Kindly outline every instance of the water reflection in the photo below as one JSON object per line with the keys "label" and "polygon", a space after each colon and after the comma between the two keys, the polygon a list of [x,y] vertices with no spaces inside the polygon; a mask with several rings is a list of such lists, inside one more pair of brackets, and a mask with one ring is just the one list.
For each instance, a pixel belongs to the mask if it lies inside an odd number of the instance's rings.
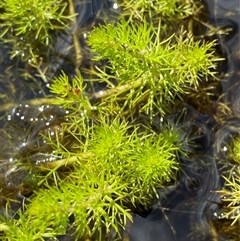
{"label": "water reflection", "polygon": [[225,103],[230,103],[235,116],[240,117],[240,67],[240,5],[239,0],[232,0],[228,1],[220,0],[206,0],[205,3],[207,7],[209,14],[209,20],[211,24],[220,30],[227,31],[227,33],[217,35],[222,51],[225,55],[227,59],[227,64],[228,68],[225,76],[222,80],[223,91],[224,95],[223,99]]}

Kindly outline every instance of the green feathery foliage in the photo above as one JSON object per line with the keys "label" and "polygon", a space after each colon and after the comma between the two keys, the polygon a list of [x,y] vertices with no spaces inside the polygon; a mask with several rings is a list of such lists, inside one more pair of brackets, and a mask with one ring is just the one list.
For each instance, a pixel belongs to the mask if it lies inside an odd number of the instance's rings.
{"label": "green feathery foliage", "polygon": [[233,225],[238,222],[240,225],[240,165],[239,167],[240,159],[240,138],[238,137],[234,138],[232,142],[233,146],[229,157],[238,165],[235,165],[231,171],[229,176],[228,177],[224,177],[225,181],[225,186],[220,192],[223,196],[222,200],[223,200],[226,205],[223,212],[223,218],[231,219],[233,220],[232,225]]}
{"label": "green feathery foliage", "polygon": [[238,233],[238,227],[240,223],[240,167],[239,165],[240,161],[239,156],[240,158],[240,142],[239,135],[236,136],[238,137],[233,138],[232,141],[231,145],[229,145],[227,149],[226,145],[224,148],[224,152],[228,150],[228,159],[230,160],[232,168],[230,169],[229,173],[224,175],[223,177],[225,181],[224,187],[220,190],[216,192],[220,194],[221,194],[224,206],[222,209],[221,218],[232,220],[231,226],[234,227],[235,224],[237,228],[236,230]]}
{"label": "green feathery foliage", "polygon": [[118,81],[118,87],[109,84],[110,89],[118,88],[118,91],[110,93],[120,100],[121,106],[116,106],[116,109],[130,109],[133,114],[132,105],[140,107],[140,111],[152,117],[155,112],[165,113],[164,105],[173,102],[176,96],[181,97],[181,95],[189,93],[191,89],[197,89],[202,77],[214,76],[215,61],[217,60],[212,49],[214,42],[204,44],[193,40],[193,37],[185,32],[180,32],[179,36],[173,35],[166,39],[161,40],[161,24],[159,23],[157,30],[145,20],[141,23],[135,23],[122,20],[115,26],[114,24],[106,24],[94,29],[89,36],[88,42],[91,46],[93,52],[99,53],[95,58],[96,61],[108,58],[110,74],[103,72],[98,73],[101,80],[110,83],[109,79],[114,78]]}
{"label": "green feathery foliage", "polygon": [[238,138],[234,140],[233,144],[234,144],[232,156],[234,160],[235,161],[240,164],[240,138]]}
{"label": "green feathery foliage", "polygon": [[222,199],[226,205],[223,212],[223,218],[231,219],[233,220],[232,225],[234,225],[237,221],[240,225],[240,167],[238,166],[232,171],[230,177],[224,177],[225,181],[226,181],[225,188],[218,192],[223,195]]}
{"label": "green feathery foliage", "polygon": [[[5,234],[4,240],[43,240],[47,237],[54,237],[65,234],[68,227],[68,221],[70,217],[74,217],[74,221],[71,226],[77,239],[86,235],[90,237],[96,236],[98,240],[106,240],[105,235],[113,230],[116,234],[120,235],[121,230],[131,218],[131,214],[137,207],[151,205],[153,200],[158,198],[157,189],[162,187],[174,177],[173,173],[178,169],[177,155],[181,148],[179,137],[180,133],[171,126],[158,133],[141,124],[130,123],[118,115],[107,116],[102,109],[91,105],[84,91],[83,79],[79,76],[70,81],[64,73],[50,85],[51,92],[56,94],[55,104],[61,104],[67,111],[66,122],[61,123],[62,131],[54,136],[53,140],[50,128],[49,133],[45,138],[48,143],[53,146],[55,156],[61,157],[56,160],[33,163],[29,166],[24,162],[24,169],[29,168],[38,178],[38,189],[30,199],[30,203],[24,208],[24,212],[19,211],[20,218],[11,220],[5,219],[2,228]],[[60,141],[67,132],[72,136],[71,151]],[[23,167],[20,162],[19,168]]]}
{"label": "green feathery foliage", "polygon": [[[179,152],[183,152],[179,131],[170,125],[158,131],[152,130],[151,125],[154,116],[165,114],[175,100],[187,94],[193,89],[197,90],[201,79],[213,76],[216,60],[212,48],[215,42],[207,43],[195,42],[191,34],[186,33],[183,28],[174,35],[166,36],[166,23],[151,24],[142,14],[150,9],[167,17],[179,11],[178,18],[190,10],[188,6],[180,8],[182,14],[174,1],[129,1],[128,9],[136,9],[140,17],[135,17],[137,21],[121,19],[117,24],[109,24],[97,26],[89,35],[88,40],[97,61],[107,59],[109,63],[105,70],[92,71],[108,86],[104,90],[87,95],[83,79],[80,75],[71,80],[64,73],[52,81],[50,89],[55,98],[50,104],[60,105],[67,112],[64,121],[48,129],[44,138],[54,151],[45,155],[56,157],[36,162],[34,158],[18,157],[16,172],[22,168],[35,176],[38,183],[23,210],[18,211],[19,219],[14,219],[6,214],[0,227],[4,234],[2,240],[10,241],[29,240],[42,240],[64,234],[71,228],[77,239],[81,237],[93,237],[97,240],[104,240],[106,234],[112,231],[119,235],[122,229],[131,218],[131,213],[143,206],[149,206],[158,197],[157,188],[163,187],[171,180],[175,178],[174,174],[178,169],[177,157]],[[4,1],[5,11],[3,15],[5,31],[4,35],[10,29],[19,36],[27,40],[37,39],[44,44],[48,44],[50,39],[49,30],[64,27],[64,21],[71,18],[62,15],[66,5],[62,2],[56,6],[55,1],[28,0],[17,4],[15,9],[12,1]],[[149,117],[148,126],[136,121],[140,115]],[[18,14],[15,10],[20,8]],[[113,84],[113,79],[118,83]],[[68,221],[72,218],[72,224]]]}
{"label": "green feathery foliage", "polygon": [[130,16],[132,18],[143,20],[143,18],[147,16],[152,17],[156,17],[156,15],[163,18],[165,17],[175,21],[181,19],[190,15],[193,13],[193,5],[192,1],[186,0],[136,0],[120,0],[120,4],[124,9]]}
{"label": "green feathery foliage", "polygon": [[63,14],[67,6],[67,2],[63,1],[47,0],[43,1],[35,0],[26,0],[22,1],[14,0],[3,0],[2,4],[3,12],[1,15],[1,23],[0,25],[3,30],[0,36],[5,40],[3,41],[9,42],[14,45],[12,56],[18,55],[26,59],[32,57],[30,54],[32,50],[36,55],[38,49],[43,45],[49,46],[51,35],[50,31],[60,29],[66,29],[67,27],[66,20],[71,20],[72,17]]}
{"label": "green feathery foliage", "polygon": [[[89,126],[88,135],[85,142],[79,141],[78,146],[83,145],[82,152],[71,153],[59,144],[55,150],[55,154],[61,154],[63,159],[40,164],[35,168],[47,170],[55,181],[55,185],[49,185],[49,178],[45,178],[40,184],[45,187],[37,191],[26,208],[25,212],[20,214],[20,219],[4,221],[6,240],[41,240],[45,237],[54,237],[65,233],[69,217],[74,216],[72,227],[75,231],[76,239],[86,234],[90,236],[97,235],[98,240],[102,240],[105,233],[109,233],[112,229],[118,234],[126,224],[127,220],[131,220],[131,211],[139,205],[149,206],[153,199],[158,197],[156,189],[162,186],[171,179],[173,171],[177,169],[176,154],[180,149],[178,132],[168,129],[158,134],[149,130],[143,133],[138,131],[139,126],[131,125],[123,120],[116,119],[112,120],[102,117],[101,122],[99,117],[99,124]],[[72,166],[71,171],[62,178],[57,173],[58,169],[70,164]],[[80,115],[76,118],[83,119],[88,117]],[[68,117],[71,121],[71,113]]]}

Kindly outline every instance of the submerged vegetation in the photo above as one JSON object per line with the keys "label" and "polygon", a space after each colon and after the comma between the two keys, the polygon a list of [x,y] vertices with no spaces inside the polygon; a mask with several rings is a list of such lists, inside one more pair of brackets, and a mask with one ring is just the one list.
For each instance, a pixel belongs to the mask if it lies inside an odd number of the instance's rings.
{"label": "submerged vegetation", "polygon": [[240,165],[240,138],[236,138],[234,141],[233,146],[234,144],[232,156],[235,162],[239,163]]}
{"label": "submerged vegetation", "polygon": [[226,185],[224,189],[219,192],[223,195],[223,201],[227,203],[227,207],[225,209],[223,213],[223,218],[225,218],[233,220],[231,225],[233,225],[236,223],[240,224],[240,175],[239,177],[240,171],[240,167],[236,167],[232,172],[230,178],[225,177]]}
{"label": "submerged vegetation", "polygon": [[[112,23],[95,29],[90,34],[88,42],[92,48],[93,51],[98,53],[99,55],[95,57],[95,60],[109,59],[109,70],[110,74],[99,73],[101,79],[106,80],[113,78],[117,78],[120,91],[111,92],[110,100],[114,94],[116,99],[122,99],[121,106],[112,106],[116,109],[121,109],[125,108],[130,111],[133,116],[136,106],[140,112],[149,115],[151,119],[155,113],[165,114],[164,105],[168,105],[177,97],[190,92],[190,89],[197,89],[202,77],[214,76],[213,70],[216,65],[216,58],[213,53],[212,47],[214,46],[214,42],[202,44],[194,41],[192,35],[180,30],[178,34],[170,36],[166,39],[162,40],[161,29],[161,22],[157,27],[149,24],[145,20],[138,24],[122,20],[115,27]],[[109,92],[116,87],[109,84]],[[124,93],[124,97],[120,96]]]}
{"label": "submerged vegetation", "polygon": [[[45,75],[43,80],[49,83],[50,94],[47,103],[51,106],[60,106],[59,109],[40,107],[37,118],[41,120],[40,124],[31,122],[32,117],[19,119],[17,125],[23,124],[27,133],[26,142],[17,148],[19,152],[11,158],[11,164],[7,166],[8,170],[1,182],[7,182],[8,178],[23,172],[28,177],[15,184],[17,188],[9,194],[4,184],[0,191],[4,197],[1,203],[5,208],[1,218],[0,230],[2,234],[1,240],[54,240],[60,235],[71,233],[75,240],[83,239],[104,240],[122,236],[122,231],[128,223],[132,221],[132,213],[150,207],[159,197],[158,188],[163,188],[176,179],[176,174],[179,169],[178,156],[188,156],[186,145],[192,145],[187,137],[183,140],[180,128],[164,119],[181,101],[197,91],[201,84],[217,80],[215,69],[219,60],[214,51],[215,42],[196,41],[186,22],[196,6],[190,1],[186,0],[127,1],[123,0],[120,4],[124,15],[117,22],[100,24],[88,33],[86,42],[91,49],[92,61],[95,65],[89,70],[93,79],[84,79],[77,62],[80,57],[79,45],[74,40],[75,48],[75,77],[71,78],[65,72],[48,81]],[[57,30],[67,28],[68,21],[74,22],[75,13],[65,10],[74,2],[34,0],[15,1],[3,1],[1,6],[4,13],[1,17],[1,25],[4,30],[2,36],[5,42],[12,44],[12,53],[25,50],[23,61],[39,58],[38,47],[43,46],[53,48],[54,44],[51,40],[51,35]],[[15,214],[9,214],[13,201],[20,194],[23,200]],[[93,85],[97,82],[105,86],[100,90],[89,91],[89,81]],[[37,74],[43,76],[44,72],[40,63],[35,61]],[[235,209],[236,203],[231,197],[240,198],[236,190],[228,200]],[[238,187],[237,182],[228,180],[230,186]],[[166,20],[177,21],[177,28]],[[239,218],[234,210],[229,215]],[[234,151],[237,159],[239,150],[235,147]],[[14,119],[8,118],[9,123],[13,126]],[[153,123],[156,117],[159,121],[157,126]],[[12,58],[17,58],[19,54],[12,54]],[[107,60],[107,64],[103,66],[99,64]],[[16,38],[24,38],[19,43]]]}
{"label": "submerged vegetation", "polygon": [[3,0],[1,4],[3,11],[1,15],[1,27],[2,29],[0,37],[13,45],[13,49],[12,56],[20,56],[26,60],[32,54],[36,55],[41,53],[41,47],[45,46],[49,46],[51,41],[51,31],[59,29],[67,29],[67,20],[71,20],[72,17],[63,14],[67,6],[67,2],[62,1],[48,0],[44,1],[32,0],[26,0],[22,1],[14,0],[7,1]]}
{"label": "submerged vegetation", "polygon": [[[48,175],[54,176],[55,184],[49,185],[49,178],[44,177],[45,181],[41,180],[43,188],[36,193],[27,206],[24,214],[20,214],[20,219],[7,221],[5,225],[9,227],[5,232],[7,240],[37,240],[44,237],[54,237],[65,233],[68,225],[69,217],[74,217],[74,221],[71,225],[75,231],[76,239],[85,235],[92,236],[96,234],[99,240],[103,239],[105,234],[111,231],[120,232],[122,227],[126,224],[127,220],[131,220],[131,212],[140,205],[146,206],[150,204],[152,198],[157,197],[156,188],[161,187],[165,182],[170,180],[172,174],[172,170],[177,169],[176,152],[180,148],[174,144],[177,138],[177,134],[171,131],[159,134],[153,133],[142,133],[143,137],[139,137],[136,129],[128,133],[131,126],[116,119],[110,123],[106,120],[101,120],[101,124],[88,128],[89,134],[84,144],[80,140],[75,143],[82,151],[71,153],[60,146],[56,147],[55,154],[61,154],[62,160],[51,162],[46,165],[40,164],[39,168],[43,168],[49,172]],[[65,165],[65,173],[56,171],[61,167]]]}
{"label": "submerged vegetation", "polygon": [[226,203],[226,207],[224,209],[222,214],[222,218],[224,218],[232,220],[231,226],[235,224],[238,225],[240,224],[240,140],[238,136],[237,138],[233,138],[233,147],[231,151],[230,156],[237,165],[234,165],[230,172],[228,176],[224,176],[225,182],[225,187],[220,191],[219,192],[222,196],[222,200]]}

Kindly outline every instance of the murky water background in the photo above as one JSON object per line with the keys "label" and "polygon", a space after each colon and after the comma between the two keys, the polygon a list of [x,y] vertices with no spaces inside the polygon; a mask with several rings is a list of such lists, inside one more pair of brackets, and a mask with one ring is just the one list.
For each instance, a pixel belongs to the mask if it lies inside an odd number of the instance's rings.
{"label": "murky water background", "polygon": [[[218,54],[226,58],[219,66],[219,70],[222,74],[221,85],[211,103],[210,111],[198,109],[190,103],[185,103],[179,107],[176,113],[165,118],[178,125],[183,131],[183,139],[190,135],[196,145],[187,147],[190,153],[189,158],[180,157],[180,162],[182,169],[178,174],[177,182],[167,189],[159,190],[160,200],[144,213],[133,214],[133,223],[128,225],[123,233],[125,240],[136,241],[180,241],[197,240],[205,241],[214,240],[235,241],[240,240],[240,234],[237,228],[231,233],[221,233],[221,226],[226,220],[215,221],[220,217],[222,203],[220,197],[215,191],[221,189],[224,183],[221,176],[229,171],[235,163],[229,163],[227,148],[233,137],[240,134],[240,0],[205,0],[209,23],[218,29],[211,38],[217,38],[219,44],[217,48]],[[11,168],[15,168],[11,163],[19,156],[40,154],[35,152],[29,154],[29,150],[34,150],[34,145],[38,145],[42,141],[38,136],[39,132],[46,128],[46,123],[50,122],[51,127],[58,128],[65,114],[61,108],[43,107],[33,107],[28,104],[28,100],[43,98],[49,95],[45,82],[36,76],[36,80],[30,79],[28,73],[34,74],[33,69],[29,66],[16,59],[12,60],[9,56],[10,45],[1,43],[0,54],[1,58],[0,71],[0,103],[1,107],[0,132],[0,141],[1,145],[0,154],[1,166],[0,182],[2,195],[18,199],[19,186],[25,175],[24,171],[20,172],[17,176],[12,174]],[[113,20],[118,14],[118,10],[114,10],[114,1],[92,1],[86,5],[76,4],[76,12],[79,12],[78,26],[72,26],[71,33],[81,30],[80,41],[83,51],[82,71],[87,79],[87,71],[91,65],[89,50],[85,42],[86,34],[93,26],[98,24],[107,18]],[[63,70],[70,76],[74,76],[75,72],[72,58],[74,50],[69,48],[73,41],[69,34],[61,32],[55,38],[54,50],[47,57],[50,62],[44,67],[47,78],[51,79]],[[4,213],[5,198],[0,197],[0,203],[1,213]],[[42,153],[51,152],[42,143],[43,148]],[[231,111],[227,112],[222,108],[224,103]],[[103,87],[99,84],[94,86],[94,91]],[[156,117],[155,124],[160,131],[159,121]],[[45,158],[44,153],[37,157],[41,160]],[[228,35],[224,34],[219,30],[228,30]],[[67,236],[60,240],[72,240]],[[12,212],[17,208],[13,203]]]}

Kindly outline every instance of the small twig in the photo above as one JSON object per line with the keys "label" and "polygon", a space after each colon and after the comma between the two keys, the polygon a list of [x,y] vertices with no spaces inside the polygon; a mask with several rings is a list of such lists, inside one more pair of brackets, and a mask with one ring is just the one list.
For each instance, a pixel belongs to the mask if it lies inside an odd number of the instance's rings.
{"label": "small twig", "polygon": [[131,84],[127,84],[118,86],[114,88],[106,90],[93,93],[90,97],[90,100],[95,99],[100,99],[105,98],[112,95],[116,94],[120,94],[124,92],[129,91],[129,90],[138,88],[142,85],[142,81],[143,80],[139,79],[137,80]]}
{"label": "small twig", "polygon": [[1,105],[0,104],[0,108],[1,112],[7,111],[20,104],[26,104],[34,106],[45,105],[54,105],[54,101],[56,101],[56,98],[37,98],[39,99],[24,100],[20,102],[22,103],[16,103],[14,102],[8,103]]}
{"label": "small twig", "polygon": [[86,153],[78,153],[77,155],[71,156],[70,157],[58,160],[46,162],[40,163],[40,164],[36,166],[39,170],[45,171],[47,169],[52,169],[56,167],[68,166],[78,162],[78,161],[89,160],[93,158],[94,156],[94,154],[90,152]]}
{"label": "small twig", "polygon": [[71,27],[73,30],[72,35],[73,33],[73,38],[75,53],[75,71],[77,76],[81,76],[80,75],[79,67],[81,66],[82,60],[81,46],[80,45],[77,33],[76,29],[75,31],[77,25],[76,14],[74,7],[73,1],[72,0],[68,0],[69,4],[69,15],[73,16],[73,22]]}
{"label": "small twig", "polygon": [[162,212],[166,220],[169,225],[169,226],[172,231],[174,235],[176,235],[176,231],[175,230],[171,224],[169,219],[167,215],[165,213],[164,209],[159,201],[158,206],[159,204],[159,208]]}
{"label": "small twig", "polygon": [[39,64],[36,58],[36,57],[32,51],[33,50],[30,50],[31,56],[34,62],[35,63],[30,65],[35,68],[36,68],[40,76],[45,83],[49,82],[48,81],[45,75],[45,74],[40,67],[42,62],[42,58],[40,61],[40,62]]}

